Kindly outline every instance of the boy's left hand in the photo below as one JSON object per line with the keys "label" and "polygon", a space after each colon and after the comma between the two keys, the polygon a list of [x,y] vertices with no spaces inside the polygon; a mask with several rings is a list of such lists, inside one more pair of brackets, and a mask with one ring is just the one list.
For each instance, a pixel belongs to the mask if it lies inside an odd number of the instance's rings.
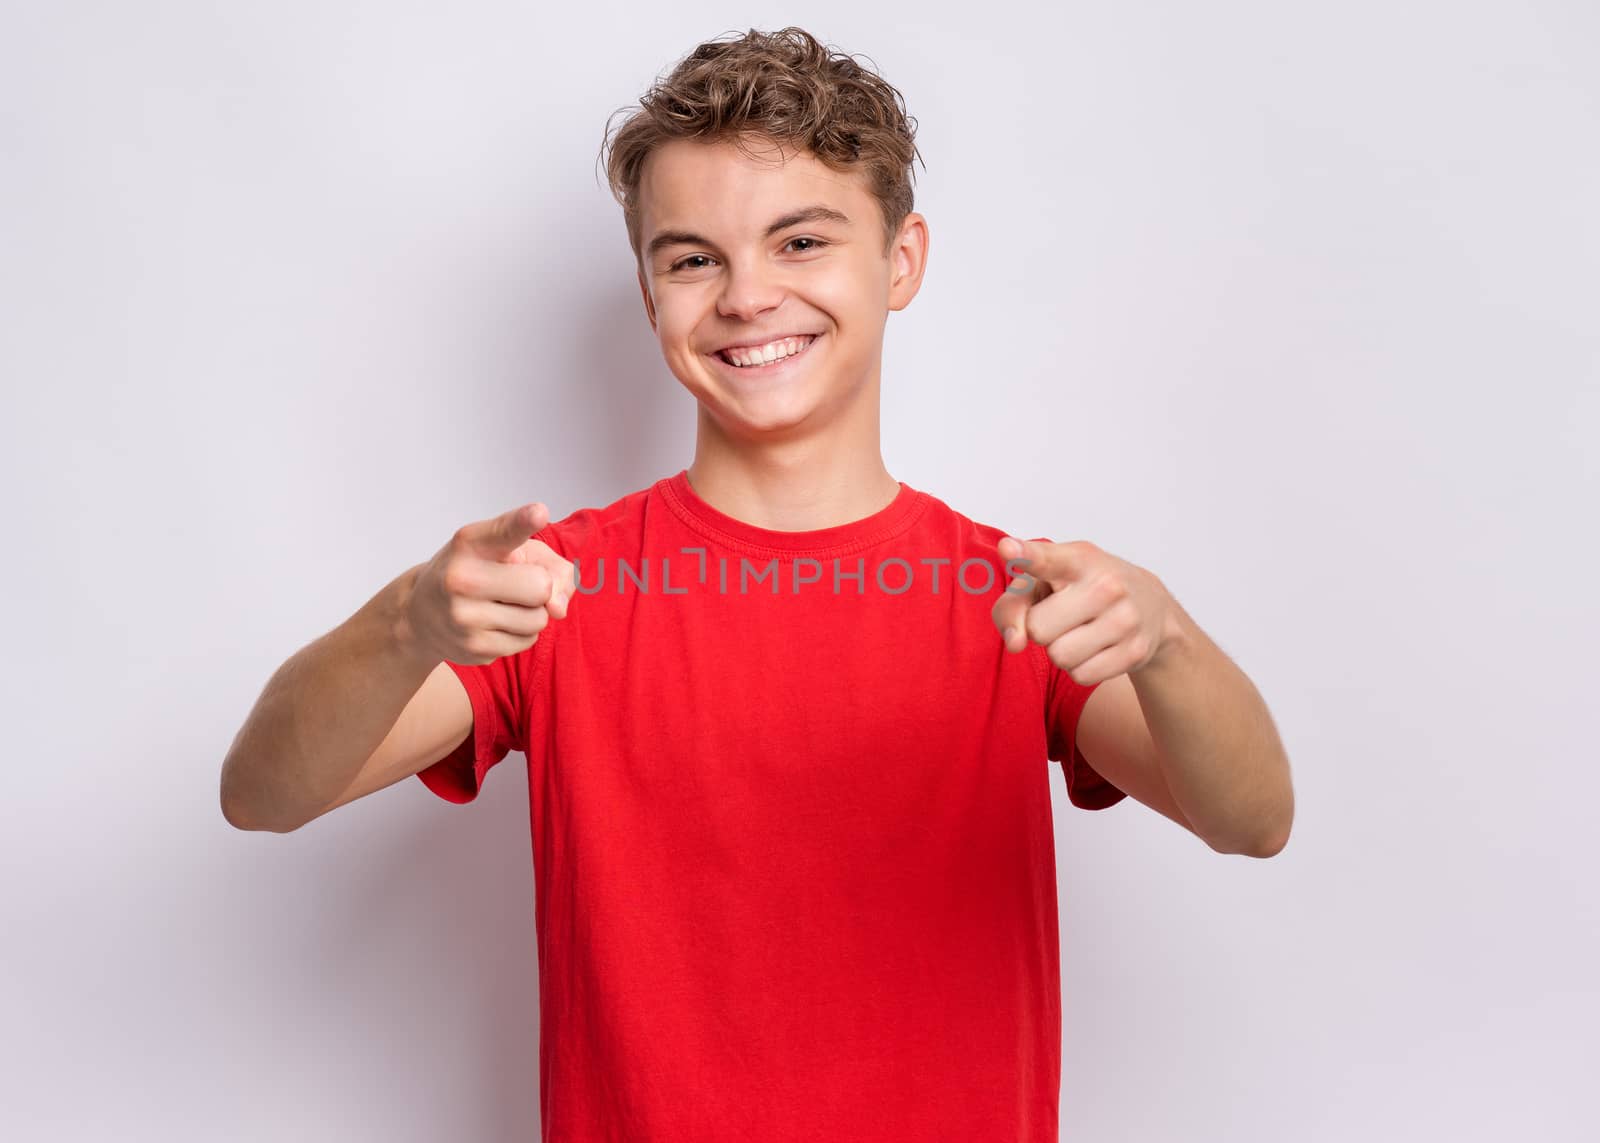
{"label": "boy's left hand", "polygon": [[1063,542],[1020,540],[1007,535],[997,545],[1000,555],[1017,574],[993,607],[991,614],[1009,652],[1023,651],[1029,641],[1045,645],[1049,659],[1082,686],[1148,667],[1179,635],[1177,603],[1156,576],[1085,541]]}

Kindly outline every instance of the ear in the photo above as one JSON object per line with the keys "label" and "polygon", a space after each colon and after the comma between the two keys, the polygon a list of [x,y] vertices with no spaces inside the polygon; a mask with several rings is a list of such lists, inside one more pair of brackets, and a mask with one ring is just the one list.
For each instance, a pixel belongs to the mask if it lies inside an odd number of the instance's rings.
{"label": "ear", "polygon": [[929,236],[926,218],[918,212],[910,212],[903,221],[896,238],[889,251],[891,274],[888,309],[897,311],[905,308],[918,293],[927,263]]}

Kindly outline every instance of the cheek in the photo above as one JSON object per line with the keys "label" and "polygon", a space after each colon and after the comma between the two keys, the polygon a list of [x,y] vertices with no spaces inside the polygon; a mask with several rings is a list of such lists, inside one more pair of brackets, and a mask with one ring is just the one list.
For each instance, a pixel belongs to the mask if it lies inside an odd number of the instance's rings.
{"label": "cheek", "polygon": [[679,288],[665,292],[656,302],[656,332],[664,347],[670,350],[677,348],[694,356],[693,346],[701,343],[700,331],[714,327],[717,321],[717,308],[714,294],[685,288]]}
{"label": "cheek", "polygon": [[842,324],[849,324],[856,335],[863,327],[868,328],[883,318],[887,295],[877,277],[868,268],[840,266],[837,272],[818,277],[808,292],[813,304]]}
{"label": "cheek", "polygon": [[804,288],[796,289],[794,299],[805,312],[820,319],[817,323],[818,329],[827,329],[848,342],[858,337],[863,309],[862,299],[847,287],[829,288],[825,283],[813,283]]}
{"label": "cheek", "polygon": [[658,307],[656,313],[656,335],[663,346],[670,352],[682,352],[693,355],[694,336],[696,324],[692,316],[680,310],[664,309]]}

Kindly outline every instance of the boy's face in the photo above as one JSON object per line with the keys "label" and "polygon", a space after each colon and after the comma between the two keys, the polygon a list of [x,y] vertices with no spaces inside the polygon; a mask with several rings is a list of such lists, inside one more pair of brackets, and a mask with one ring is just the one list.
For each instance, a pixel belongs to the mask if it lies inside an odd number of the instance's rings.
{"label": "boy's face", "polygon": [[[833,172],[808,152],[779,154],[769,142],[752,143],[753,160],[731,144],[675,140],[656,149],[645,162],[640,185],[641,286],[645,307],[670,369],[726,434],[743,437],[779,435],[870,414],[876,427],[876,391],[887,312],[904,308],[918,291],[926,259],[927,227],[921,214],[909,214],[885,255],[882,211],[857,172]],[[788,360],[754,369],[731,364],[718,351],[798,335],[816,335],[808,346]],[[821,207],[842,217],[810,216],[769,231],[773,223],[811,207]]]}

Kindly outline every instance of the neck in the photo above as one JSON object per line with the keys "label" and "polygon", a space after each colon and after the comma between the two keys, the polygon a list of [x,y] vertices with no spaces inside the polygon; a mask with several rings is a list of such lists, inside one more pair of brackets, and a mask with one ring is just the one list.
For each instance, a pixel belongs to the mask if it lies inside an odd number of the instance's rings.
{"label": "neck", "polygon": [[869,403],[870,415],[848,419],[822,433],[771,440],[730,437],[701,407],[694,458],[686,473],[696,494],[717,510],[755,526],[781,531],[808,531],[860,520],[888,506],[899,492],[899,482],[886,469],[881,454],[876,402]]}

